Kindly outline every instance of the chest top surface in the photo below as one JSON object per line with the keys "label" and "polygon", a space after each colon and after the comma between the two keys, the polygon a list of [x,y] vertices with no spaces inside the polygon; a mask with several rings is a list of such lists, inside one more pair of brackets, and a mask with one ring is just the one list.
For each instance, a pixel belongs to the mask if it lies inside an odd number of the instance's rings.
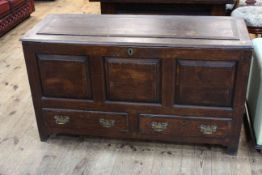
{"label": "chest top surface", "polygon": [[85,44],[90,45],[116,45],[120,46],[125,45],[155,46],[160,47],[221,47],[250,48],[252,47],[244,21],[241,19],[229,17],[193,16],[169,16],[141,15],[137,16],[133,15],[96,15],[74,14],[57,14],[48,16],[22,37],[22,41],[36,42],[59,43]]}

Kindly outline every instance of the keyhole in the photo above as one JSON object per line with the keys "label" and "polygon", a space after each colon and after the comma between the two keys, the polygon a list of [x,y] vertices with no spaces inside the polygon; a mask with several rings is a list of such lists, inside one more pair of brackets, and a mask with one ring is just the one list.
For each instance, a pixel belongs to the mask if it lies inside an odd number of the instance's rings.
{"label": "keyhole", "polygon": [[132,48],[128,48],[128,55],[131,56],[132,56],[134,51],[133,50]]}

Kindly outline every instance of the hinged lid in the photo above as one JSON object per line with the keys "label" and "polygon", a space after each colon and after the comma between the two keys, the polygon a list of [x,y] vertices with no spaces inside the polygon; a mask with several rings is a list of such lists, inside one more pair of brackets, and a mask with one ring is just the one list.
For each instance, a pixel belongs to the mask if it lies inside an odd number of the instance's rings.
{"label": "hinged lid", "polygon": [[21,40],[35,42],[60,43],[90,44],[93,45],[138,45],[147,46],[170,47],[242,47],[246,47],[251,48],[251,42],[244,21],[241,19],[229,17],[197,16],[178,16],[134,15],[97,15],[75,14],[58,14],[56,15],[49,15],[24,36]]}

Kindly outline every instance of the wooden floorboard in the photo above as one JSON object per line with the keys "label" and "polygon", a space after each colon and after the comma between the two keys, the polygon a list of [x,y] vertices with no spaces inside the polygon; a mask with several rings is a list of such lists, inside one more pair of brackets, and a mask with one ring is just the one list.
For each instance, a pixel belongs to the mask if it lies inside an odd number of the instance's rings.
{"label": "wooden floorboard", "polygon": [[188,145],[156,143],[146,142],[133,142],[92,138],[85,137],[53,136],[46,142],[40,142],[36,125],[29,86],[26,71],[21,44],[18,39],[28,30],[49,13],[87,13],[100,14],[99,3],[89,3],[88,0],[57,0],[53,2],[36,2],[36,11],[25,21],[0,39],[0,175],[64,175],[79,174],[102,175],[257,175],[262,174],[262,156],[258,153],[246,142],[244,132],[242,131],[239,150],[237,156],[230,156],[224,153],[224,149],[218,146]]}

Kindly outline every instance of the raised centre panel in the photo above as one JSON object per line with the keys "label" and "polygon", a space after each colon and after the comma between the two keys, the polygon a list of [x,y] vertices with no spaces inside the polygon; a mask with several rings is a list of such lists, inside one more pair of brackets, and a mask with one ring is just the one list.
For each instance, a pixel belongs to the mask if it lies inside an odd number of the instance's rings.
{"label": "raised centre panel", "polygon": [[207,117],[203,118],[196,117],[192,116],[185,116],[165,115],[143,114],[139,114],[139,130],[142,134],[147,135],[154,137],[167,137],[171,138],[178,137],[211,137],[213,138],[218,137],[222,138],[227,137],[230,132],[232,126],[232,120],[227,118],[221,119],[216,119]]}
{"label": "raised centre panel", "polygon": [[221,107],[232,107],[234,93],[234,87],[236,76],[236,69],[237,63],[234,61],[212,61],[190,60],[185,60],[181,59],[176,61],[175,82],[175,104],[182,105],[210,106]]}
{"label": "raised centre panel", "polygon": [[159,59],[151,59],[129,58],[111,58],[107,57],[105,60],[105,68],[106,90],[106,96],[107,100],[116,101],[135,102],[139,102],[160,103],[161,79],[161,68]]}
{"label": "raised centre panel", "polygon": [[47,97],[73,98],[77,98],[90,99],[92,98],[91,84],[88,59],[86,56],[59,55],[55,55],[39,54],[38,58],[40,73],[43,95]]}

